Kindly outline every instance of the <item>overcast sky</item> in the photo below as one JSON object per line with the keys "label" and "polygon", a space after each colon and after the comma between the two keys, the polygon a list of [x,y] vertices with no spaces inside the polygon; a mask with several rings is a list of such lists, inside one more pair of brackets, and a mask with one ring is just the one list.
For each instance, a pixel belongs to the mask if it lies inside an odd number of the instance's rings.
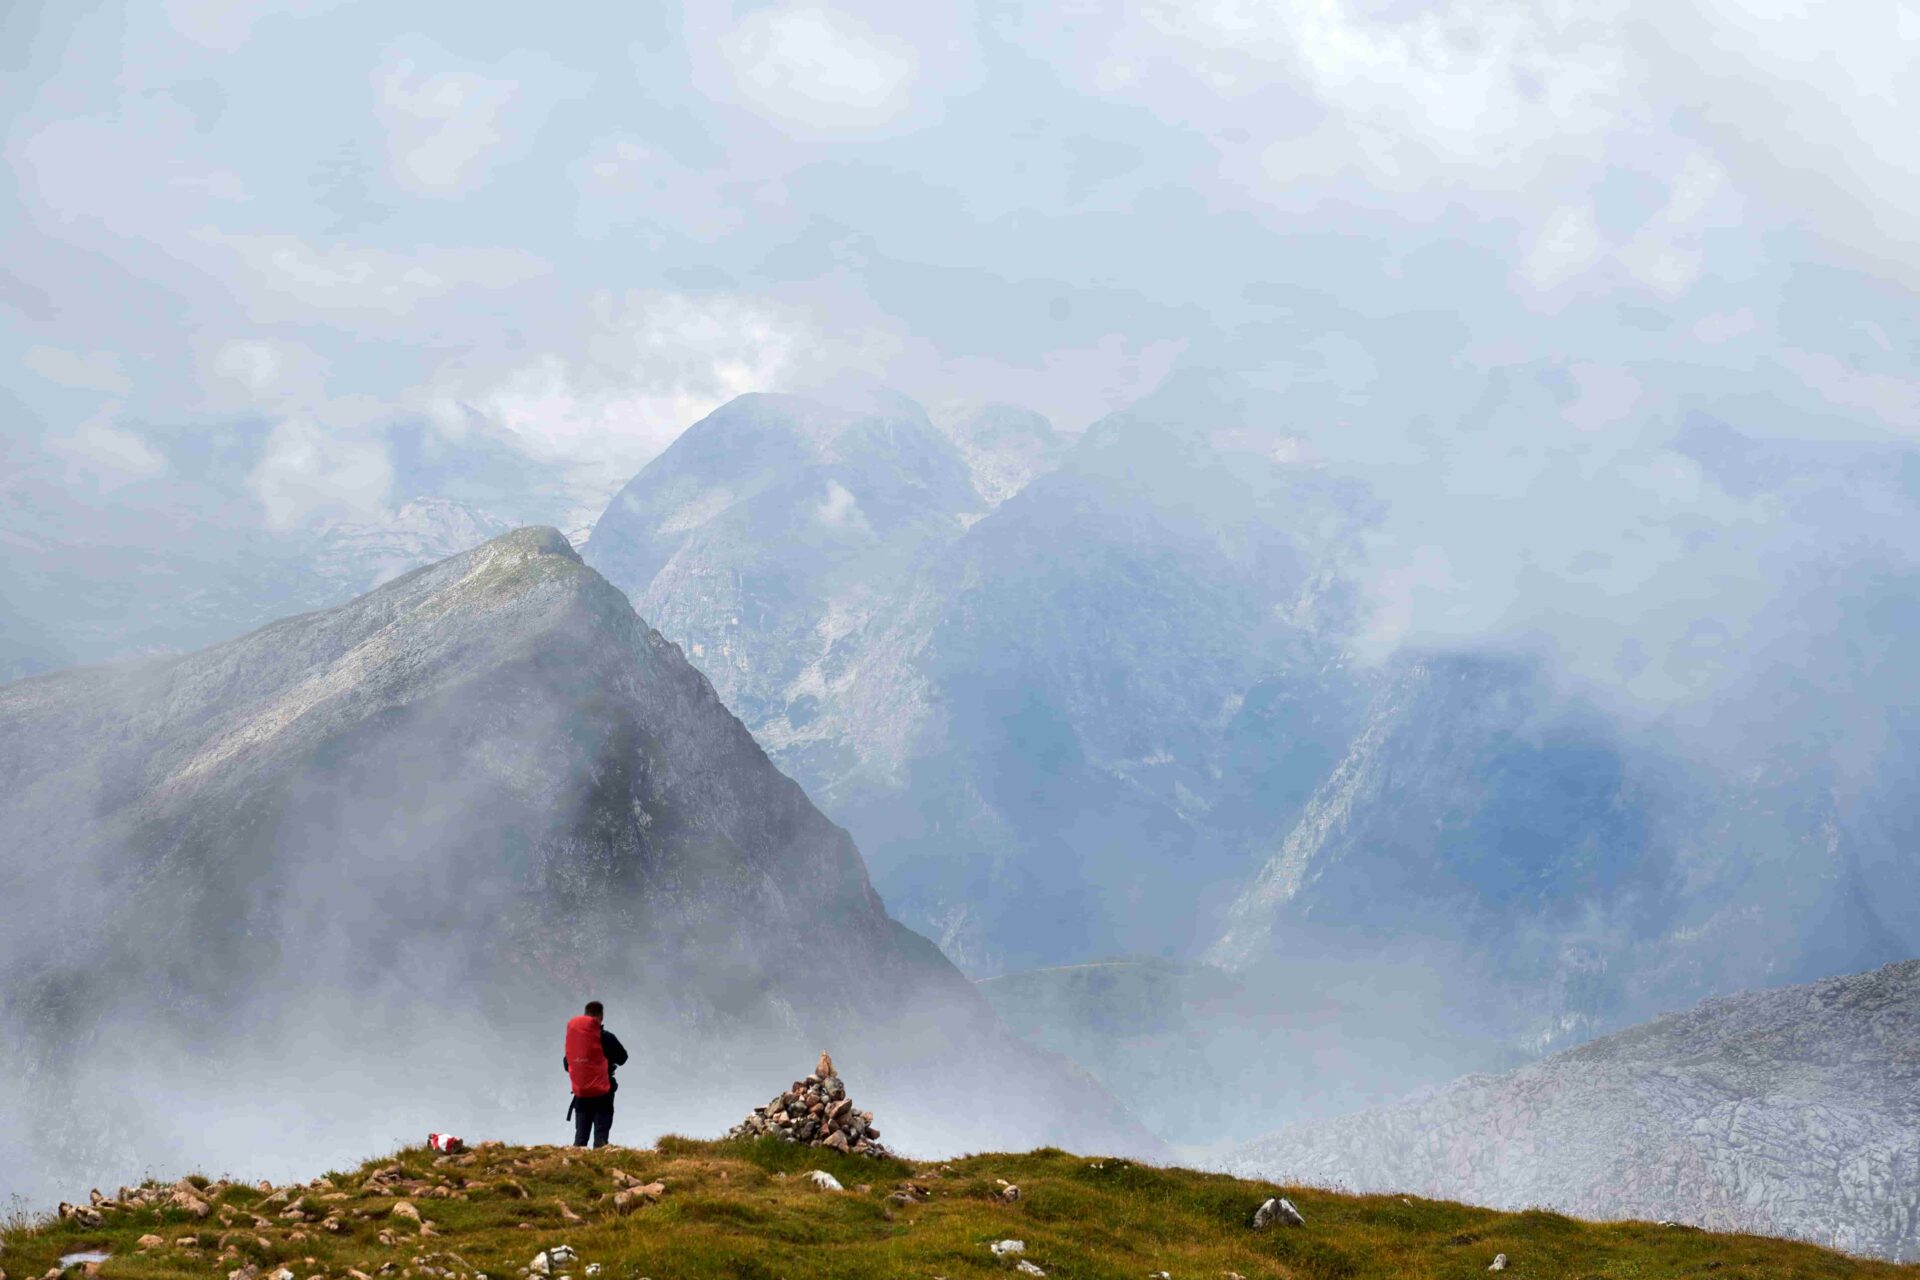
{"label": "overcast sky", "polygon": [[[195,442],[246,427],[245,492],[269,527],[378,515],[406,498],[394,433],[404,427],[454,442],[499,436],[565,480],[553,519],[579,522],[688,423],[740,392],[884,382],[924,401],[1016,400],[1075,430],[1189,364],[1253,373],[1286,390],[1274,430],[1311,462],[1363,472],[1390,501],[1373,563],[1377,638],[1475,633],[1561,616],[1598,592],[1619,614],[1691,601],[1669,639],[1682,643],[1705,613],[1763,610],[1782,555],[1799,562],[1843,544],[1912,545],[1920,387],[1912,303],[1920,278],[1920,7],[1894,0],[1586,0],[1005,3],[399,4],[185,0],[130,4],[6,5],[0,37],[11,199],[0,212],[3,439],[61,461],[60,483],[99,494],[170,476]],[[1756,477],[1746,446],[1699,434],[1702,412],[1741,438],[1883,452],[1843,485],[1802,459]]]}

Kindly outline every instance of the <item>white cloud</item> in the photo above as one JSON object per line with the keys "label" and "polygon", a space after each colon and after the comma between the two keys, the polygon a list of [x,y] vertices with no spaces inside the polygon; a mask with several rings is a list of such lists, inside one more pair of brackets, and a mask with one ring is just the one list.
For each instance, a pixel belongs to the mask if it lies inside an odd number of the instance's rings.
{"label": "white cloud", "polygon": [[868,524],[855,495],[837,480],[830,480],[825,498],[816,509],[817,518],[829,527],[868,530]]}
{"label": "white cloud", "polygon": [[45,442],[48,451],[82,468],[95,487],[108,490],[133,481],[157,476],[166,470],[166,460],[139,436],[118,426],[114,419],[121,406],[115,401],[68,433],[50,436]]}
{"label": "white cloud", "polygon": [[131,381],[121,368],[118,352],[99,350],[83,354],[44,345],[33,345],[23,354],[22,361],[30,370],[55,383],[75,389],[93,390],[123,395],[131,389]]}
{"label": "white cloud", "polygon": [[201,382],[215,404],[224,406],[247,405],[269,405],[290,401],[315,402],[324,395],[328,363],[303,343],[271,339],[242,339],[221,342],[201,359]]}
{"label": "white cloud", "polygon": [[862,337],[826,333],[811,312],[766,298],[741,295],[690,295],[664,291],[632,291],[622,295],[600,293],[591,303],[592,323],[568,352],[553,350],[526,357],[509,367],[449,365],[414,398],[445,433],[459,435],[474,417],[511,434],[530,455],[570,467],[582,507],[574,518],[592,519],[613,491],[692,423],[726,401],[745,392],[794,388],[823,373],[863,364]]}
{"label": "white cloud", "polygon": [[1473,633],[1488,624],[1488,616],[1462,617],[1484,601],[1484,592],[1474,593],[1471,583],[1460,581],[1446,547],[1429,543],[1408,548],[1397,562],[1382,566],[1366,580],[1369,606],[1367,628],[1359,643],[1360,652],[1369,659],[1379,659],[1416,635],[1425,639],[1455,628],[1443,627],[1442,618],[1452,619],[1460,632]]}
{"label": "white cloud", "polygon": [[1900,272],[1909,283],[1920,278],[1920,260],[1913,256],[1911,227],[1920,217],[1920,153],[1910,144],[1914,119],[1920,119],[1920,68],[1913,56],[1914,7],[1884,0],[1842,5],[1813,5],[1800,0],[1696,0],[1684,5],[1646,2],[1646,20],[1636,28],[1639,51],[1654,69],[1653,94],[1680,105],[1695,123],[1691,132],[1710,135],[1744,188],[1764,191],[1776,208],[1882,271]]}
{"label": "white cloud", "polygon": [[1541,291],[1551,291],[1581,275],[1601,257],[1603,245],[1591,211],[1583,207],[1567,207],[1555,211],[1545,219],[1521,265],[1520,274],[1526,283]]}
{"label": "white cloud", "polygon": [[730,69],[738,92],[748,103],[782,125],[825,130],[866,129],[890,123],[910,110],[917,77],[918,55],[911,43],[874,29],[851,14],[815,6],[791,5],[752,11],[720,37],[719,48]]}
{"label": "white cloud", "polygon": [[1384,188],[1408,193],[1437,180],[1509,189],[1525,180],[1523,174],[1593,150],[1630,105],[1637,73],[1615,21],[1622,3],[1578,7],[1501,1],[1385,7],[1342,0],[1283,5],[1247,0],[1142,0],[1087,12],[1035,6],[1008,33],[1041,51],[1089,91],[1140,98],[1159,112],[1215,131],[1250,130],[1272,182],[1356,172]]}
{"label": "white cloud", "polygon": [[375,74],[379,113],[386,127],[390,166],[399,186],[420,195],[450,197],[472,190],[483,181],[486,156],[504,140],[501,117],[517,95],[518,83],[459,71],[422,72],[411,59],[401,58],[388,64]]}
{"label": "white cloud", "polygon": [[248,477],[247,486],[261,505],[269,528],[287,529],[318,519],[379,519],[385,516],[394,473],[385,444],[375,437],[308,415],[288,417],[273,427],[262,456]]}

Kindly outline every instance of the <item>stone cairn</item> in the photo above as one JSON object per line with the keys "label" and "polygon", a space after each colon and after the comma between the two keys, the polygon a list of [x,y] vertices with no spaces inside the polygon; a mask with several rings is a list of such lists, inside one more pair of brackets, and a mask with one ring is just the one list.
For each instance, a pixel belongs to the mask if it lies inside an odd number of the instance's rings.
{"label": "stone cairn", "polygon": [[880,1158],[890,1154],[879,1141],[880,1131],[873,1124],[873,1113],[855,1110],[829,1055],[823,1051],[813,1072],[762,1107],[758,1107],[726,1135],[730,1138],[772,1137],[787,1142]]}

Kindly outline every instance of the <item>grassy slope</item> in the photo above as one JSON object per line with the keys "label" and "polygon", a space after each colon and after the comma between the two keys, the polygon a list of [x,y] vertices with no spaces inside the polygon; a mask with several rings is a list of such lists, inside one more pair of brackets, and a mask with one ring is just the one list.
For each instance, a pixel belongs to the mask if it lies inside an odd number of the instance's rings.
{"label": "grassy slope", "polygon": [[[1041,1150],[1023,1155],[981,1155],[944,1163],[877,1162],[774,1143],[712,1143],[665,1138],[656,1150],[489,1147],[451,1158],[417,1148],[288,1193],[342,1220],[339,1233],[278,1219],[282,1206],[257,1187],[212,1185],[215,1216],[196,1222],[185,1209],[108,1211],[100,1228],[63,1220],[19,1225],[5,1232],[0,1268],[14,1280],[38,1280],[66,1253],[99,1248],[115,1255],[98,1269],[103,1280],[222,1276],[250,1264],[267,1276],[283,1263],[297,1277],[400,1277],[409,1280],[514,1280],[540,1249],[565,1242],[580,1254],[574,1275],[597,1262],[597,1280],[765,1280],[1014,1277],[1013,1261],[994,1258],[987,1243],[1009,1236],[1026,1241],[1026,1256],[1059,1280],[1141,1280],[1162,1269],[1178,1280],[1309,1278],[1480,1276],[1502,1251],[1516,1277],[1916,1277],[1920,1269],[1852,1259],[1803,1244],[1639,1224],[1589,1224],[1542,1212],[1510,1214],[1436,1201],[1351,1196]],[[662,1201],[622,1214],[611,1201],[615,1169],[668,1187]],[[1295,1201],[1308,1225],[1254,1233],[1248,1224],[1255,1206],[1276,1191]],[[432,1237],[392,1211],[398,1188],[433,1227]],[[887,1196],[909,1178],[932,1193],[926,1203],[888,1203]],[[818,1167],[836,1175],[848,1191],[823,1193],[801,1176]],[[367,1186],[369,1174],[398,1164],[405,1181]],[[1017,1203],[998,1202],[996,1178],[1015,1182],[1023,1191]],[[135,1241],[149,1233],[168,1243],[142,1252]],[[197,1250],[173,1244],[186,1235],[199,1237]]]}

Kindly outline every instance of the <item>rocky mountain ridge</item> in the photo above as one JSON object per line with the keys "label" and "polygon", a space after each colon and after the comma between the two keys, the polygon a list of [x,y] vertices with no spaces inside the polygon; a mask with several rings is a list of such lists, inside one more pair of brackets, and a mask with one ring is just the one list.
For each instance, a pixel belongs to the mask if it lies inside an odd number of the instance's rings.
{"label": "rocky mountain ridge", "polygon": [[[524,529],[398,579],[342,607],[292,618],[201,653],[57,673],[0,686],[0,1018],[9,1030],[1,1164],[50,1174],[128,1157],[170,1162],[202,1142],[192,1117],[207,1110],[230,1128],[294,1107],[309,1141],[361,1144],[392,1115],[451,1108],[517,1126],[556,1089],[545,1050],[560,1014],[589,994],[604,997],[649,1062],[648,1106],[735,1110],[715,1073],[858,1027],[860,1069],[906,1139],[934,1149],[956,1141],[938,1100],[980,1072],[1005,1072],[1024,1085],[989,1124],[1155,1150],[1088,1078],[1012,1039],[936,949],[889,918],[850,839],[777,770],[699,672],[551,529]],[[78,1097],[103,1098],[79,1126],[67,1122]],[[251,1094],[238,1083],[263,1070],[276,1087]],[[315,1027],[333,1038],[323,1059],[308,1056]],[[124,1041],[141,1046],[132,1057],[85,1048]],[[917,1108],[892,1103],[910,1085]]]}

